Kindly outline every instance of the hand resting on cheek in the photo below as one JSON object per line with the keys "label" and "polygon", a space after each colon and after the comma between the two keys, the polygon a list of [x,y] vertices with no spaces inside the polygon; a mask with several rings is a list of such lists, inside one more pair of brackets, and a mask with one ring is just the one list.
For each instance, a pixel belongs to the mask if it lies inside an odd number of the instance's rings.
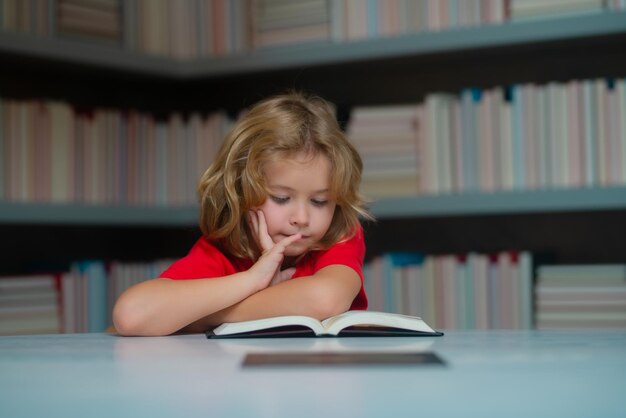
{"label": "hand resting on cheek", "polygon": [[274,243],[268,231],[264,213],[260,210],[251,210],[248,214],[248,221],[253,235],[257,244],[263,253],[250,269],[254,274],[258,283],[260,290],[269,286],[273,286],[291,278],[296,271],[293,267],[282,270],[280,269],[284,259],[284,254],[287,247],[301,238],[300,233],[284,238],[277,243]]}

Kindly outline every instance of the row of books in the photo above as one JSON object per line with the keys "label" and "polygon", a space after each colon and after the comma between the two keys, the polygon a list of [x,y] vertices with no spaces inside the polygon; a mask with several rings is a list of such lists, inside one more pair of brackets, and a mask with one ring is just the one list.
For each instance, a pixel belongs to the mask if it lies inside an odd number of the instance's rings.
{"label": "row of books", "polygon": [[121,0],[0,0],[0,29],[29,33],[42,36],[77,36],[87,39],[102,40],[120,43],[122,32],[122,16],[120,12]]}
{"label": "row of books", "polygon": [[251,2],[247,0],[124,0],[122,11],[124,15],[125,29],[123,44],[128,50],[183,59],[189,59],[208,56],[240,53],[251,49]]}
{"label": "row of books", "polygon": [[188,205],[197,202],[196,185],[199,178],[213,160],[217,150],[232,122],[222,112],[205,116],[193,113],[186,121],[180,114],[173,114],[165,121],[157,120],[151,115],[137,112],[100,109],[88,114],[77,112],[69,105],[63,102],[6,100],[0,99],[0,171],[0,199],[16,201],[118,205],[150,205],[173,206]]}
{"label": "row of books", "polygon": [[[364,265],[364,280],[371,310],[391,312],[420,316],[434,327],[444,329],[509,329],[626,328],[626,265],[551,265],[538,267],[533,294],[532,257],[528,252],[504,252],[496,254],[478,254],[425,256],[417,253],[395,252],[376,257]],[[112,308],[119,295],[127,288],[146,279],[156,277],[174,260],[164,259],[151,262],[106,262],[98,260],[74,262],[68,271],[56,274],[7,277],[0,277],[0,335],[51,333],[102,332],[111,325]]]}
{"label": "row of books", "polygon": [[411,105],[358,108],[354,109],[346,131],[364,159],[363,191],[368,195],[376,197],[438,193],[601,186],[626,184],[626,79],[611,80],[599,79],[542,85],[528,84],[487,90],[467,89],[457,95],[438,93],[428,95],[422,103]]}
{"label": "row of books", "polygon": [[370,0],[366,1],[342,0],[331,0],[330,4],[332,20],[332,39],[344,41],[399,35],[423,31],[435,31],[474,26],[498,24],[510,21],[549,17],[561,17],[569,15],[598,13],[606,11],[626,9],[626,0]]}
{"label": "row of books", "polygon": [[251,49],[250,25],[252,2],[248,0],[34,0],[0,0],[0,29],[46,36],[80,39],[87,41],[104,41],[133,51],[182,59],[186,59],[228,53],[235,53]]}
{"label": "row of books", "polygon": [[543,329],[589,328],[620,329],[626,329],[626,265],[620,264],[602,264],[598,265],[562,265],[540,266],[537,272],[536,299],[536,328]]}
{"label": "row of books", "polygon": [[0,0],[0,30],[27,33],[39,36],[53,36],[56,32],[54,28],[55,22],[55,10],[53,0],[28,1],[18,0]]}
{"label": "row of books", "polygon": [[70,0],[0,0],[0,29],[52,36],[68,36],[111,41],[133,51],[186,59],[230,53],[240,53],[261,47],[316,41],[345,41],[386,36],[395,36],[412,32],[440,30],[467,26],[499,23],[522,18],[596,12],[626,9],[626,0],[561,0],[547,1],[525,0],[300,0],[288,2],[280,0]]}
{"label": "row of books", "polygon": [[511,1],[505,0],[427,0],[384,0],[362,1],[339,0],[331,2],[331,10],[333,28],[332,39],[346,41],[399,35],[423,31],[433,31],[472,26],[502,23],[508,19]]}
{"label": "row of books", "polygon": [[[411,105],[354,108],[349,121],[346,134],[359,150],[364,162],[362,190],[365,195],[376,198],[441,193],[622,185],[626,182],[626,80],[600,79],[541,85],[528,84],[488,90],[466,89],[458,95],[436,93],[428,95],[423,103]],[[10,201],[129,205],[188,205],[196,202],[195,186],[199,177],[213,160],[216,151],[233,122],[223,112],[209,115],[192,114],[187,120],[174,113],[165,121],[156,120],[153,116],[139,112],[98,109],[91,113],[77,112],[67,103],[49,101],[0,99],[0,199]]]}
{"label": "row of books", "polygon": [[141,281],[156,277],[173,261],[165,259],[152,262],[125,263],[120,262],[84,261],[73,263],[68,271],[56,274],[48,274],[0,277],[0,335],[100,332],[105,331],[111,324],[112,307],[123,290]]}
{"label": "row of books", "polygon": [[503,252],[491,255],[471,253],[461,256],[448,255],[426,256],[415,253],[389,253],[372,259],[364,268],[365,287],[369,296],[370,309],[419,316],[432,326],[442,329],[528,329],[532,327],[532,258],[529,252]]}
{"label": "row of books", "polygon": [[116,300],[125,289],[139,282],[156,277],[170,265],[173,260],[163,259],[148,263],[144,262],[128,263],[116,262],[106,263],[98,260],[77,262],[72,265],[69,272],[61,274],[61,307],[62,319],[61,326],[62,332],[67,333],[102,332],[112,325],[112,309]]}

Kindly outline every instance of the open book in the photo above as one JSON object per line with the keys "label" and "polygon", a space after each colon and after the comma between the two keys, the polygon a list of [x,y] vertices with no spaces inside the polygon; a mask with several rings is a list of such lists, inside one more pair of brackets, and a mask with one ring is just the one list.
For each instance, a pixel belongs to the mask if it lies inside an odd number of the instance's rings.
{"label": "open book", "polygon": [[225,323],[206,333],[208,338],[254,338],[287,337],[345,336],[353,337],[358,336],[440,336],[444,334],[434,330],[419,317],[409,316],[399,314],[369,311],[349,311],[342,314],[320,321],[311,317],[301,316],[284,316],[232,323]]}

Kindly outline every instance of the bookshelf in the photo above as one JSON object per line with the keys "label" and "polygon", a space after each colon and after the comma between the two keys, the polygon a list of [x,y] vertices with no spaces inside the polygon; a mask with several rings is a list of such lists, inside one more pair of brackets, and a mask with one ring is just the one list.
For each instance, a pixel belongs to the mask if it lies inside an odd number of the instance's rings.
{"label": "bookshelf", "polygon": [[63,204],[29,203],[6,202],[0,202],[0,223],[14,223],[38,225],[81,225],[104,226],[110,225],[127,226],[148,226],[181,227],[197,226],[198,222],[198,207],[194,206],[176,207],[121,206]]}
{"label": "bookshelf", "polygon": [[[181,60],[126,51],[110,43],[41,37],[0,31],[0,92],[8,97],[65,100],[80,108],[104,108],[139,109],[163,118],[172,112],[210,112],[223,109],[232,114],[267,95],[293,87],[315,92],[338,105],[339,120],[345,124],[354,106],[415,103],[432,91],[456,93],[466,87],[486,88],[525,82],[543,83],[576,79],[626,76],[626,10],[515,22],[338,43],[329,41],[263,48],[216,57]],[[496,251],[518,249],[533,251],[552,262],[625,262],[626,244],[618,231],[626,231],[626,186],[613,186],[599,188],[508,191],[388,198],[375,201],[370,205],[379,222],[367,225],[368,258],[394,250],[414,250],[435,254]],[[198,235],[196,207],[91,206],[75,204],[23,203],[0,201],[0,233],[9,238],[0,248],[11,259],[0,268],[0,272],[11,274],[69,264],[73,257],[132,260],[183,256]],[[36,237],[47,251],[32,251],[31,237]]]}
{"label": "bookshelf", "polygon": [[623,40],[626,23],[626,12],[611,11],[594,14],[553,19],[532,20],[418,33],[348,42],[319,41],[305,44],[270,47],[213,57],[182,60],[127,51],[118,46],[104,43],[82,42],[78,40],[51,38],[4,31],[0,33],[0,52],[5,56],[26,57],[46,62],[54,61],[90,67],[94,70],[115,70],[149,76],[167,77],[178,81],[216,78],[314,66],[370,63],[381,60],[404,58],[416,59],[434,54],[453,54],[505,47],[525,49],[529,45],[537,46],[557,42],[570,43],[601,38],[605,40],[614,38]]}
{"label": "bookshelf", "polygon": [[[94,106],[136,107],[156,112],[224,109],[235,111],[253,103],[263,96],[294,87],[313,91],[344,108],[359,105],[415,102],[431,91],[456,92],[469,86],[482,88],[531,81],[539,83],[577,78],[608,77],[626,73],[626,59],[620,52],[626,44],[626,11],[612,11],[586,15],[462,28],[340,43],[328,41],[266,48],[215,57],[181,60],[131,52],[110,44],[82,42],[78,40],[37,37],[32,35],[0,32],[0,56],[3,62],[1,86],[5,95],[63,97],[75,103]],[[85,96],[84,87],[89,87],[93,94]]]}

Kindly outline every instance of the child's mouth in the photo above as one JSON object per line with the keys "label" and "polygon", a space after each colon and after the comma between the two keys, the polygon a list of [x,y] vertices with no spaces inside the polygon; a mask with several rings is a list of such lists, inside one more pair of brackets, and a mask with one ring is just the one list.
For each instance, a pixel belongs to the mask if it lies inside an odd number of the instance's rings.
{"label": "child's mouth", "polygon": [[[297,240],[296,243],[309,238],[311,236],[305,235],[301,235],[300,239]],[[283,239],[297,234],[280,234],[280,239]]]}

